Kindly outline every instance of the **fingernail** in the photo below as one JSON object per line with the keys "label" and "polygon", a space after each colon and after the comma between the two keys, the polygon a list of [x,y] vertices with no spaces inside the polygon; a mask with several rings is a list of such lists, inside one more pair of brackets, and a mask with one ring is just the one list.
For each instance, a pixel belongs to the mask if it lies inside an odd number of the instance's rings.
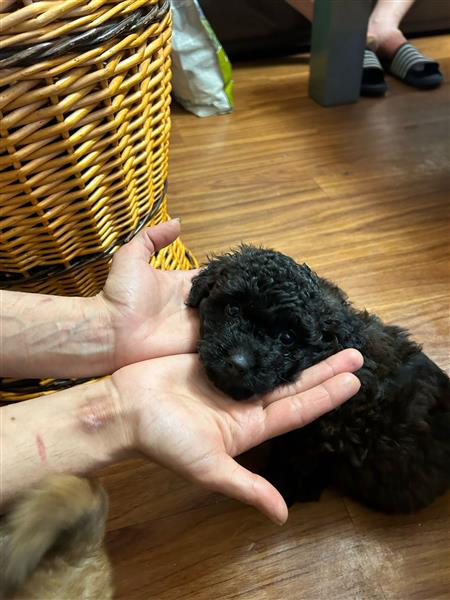
{"label": "fingernail", "polygon": [[351,373],[342,374],[340,383],[341,387],[344,393],[350,392],[355,393],[360,388],[361,384],[360,380],[356,376]]}
{"label": "fingernail", "polygon": [[170,220],[175,221],[177,221],[180,225],[181,223],[181,219],[180,217],[176,217]]}
{"label": "fingernail", "polygon": [[348,387],[353,385],[354,383],[354,376],[350,373],[343,373],[341,376],[341,385],[344,387]]}
{"label": "fingernail", "polygon": [[353,348],[351,348],[347,351],[351,353],[352,359],[355,363],[355,369],[351,369],[353,370],[357,370],[360,368],[364,365],[364,357],[361,353],[361,352]]}
{"label": "fingernail", "polygon": [[269,517],[272,522],[280,527],[284,525],[287,519],[287,517],[283,519],[278,516],[276,516],[272,514],[269,515]]}

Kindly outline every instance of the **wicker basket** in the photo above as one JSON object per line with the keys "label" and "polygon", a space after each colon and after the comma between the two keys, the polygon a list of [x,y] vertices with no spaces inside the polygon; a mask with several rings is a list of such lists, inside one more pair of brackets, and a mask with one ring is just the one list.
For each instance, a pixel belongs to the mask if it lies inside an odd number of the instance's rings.
{"label": "wicker basket", "polygon": [[[70,295],[91,295],[101,290],[112,254],[146,224],[155,224],[168,218],[166,196],[170,118],[170,58],[171,22],[169,0],[45,0],[0,0],[0,288]],[[192,268],[196,263],[179,240],[153,258],[153,265],[163,268]],[[20,396],[20,385],[8,383],[2,397],[10,400]],[[47,390],[41,381],[35,393]],[[27,381],[26,396],[32,393]]]}

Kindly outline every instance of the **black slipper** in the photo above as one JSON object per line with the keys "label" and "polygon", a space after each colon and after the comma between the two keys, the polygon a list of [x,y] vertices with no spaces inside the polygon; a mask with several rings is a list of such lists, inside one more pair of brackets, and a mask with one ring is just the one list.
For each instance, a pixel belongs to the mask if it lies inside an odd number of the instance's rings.
{"label": "black slipper", "polygon": [[398,48],[394,56],[391,61],[383,60],[383,65],[388,73],[394,76],[406,84],[421,89],[430,89],[438,86],[443,82],[443,77],[439,69],[439,63],[432,59],[426,57],[413,46],[407,42]]}
{"label": "black slipper", "polygon": [[363,71],[360,92],[361,96],[381,96],[385,94],[388,88],[384,78],[384,74],[382,66],[376,54],[371,50],[365,48],[363,63]]}

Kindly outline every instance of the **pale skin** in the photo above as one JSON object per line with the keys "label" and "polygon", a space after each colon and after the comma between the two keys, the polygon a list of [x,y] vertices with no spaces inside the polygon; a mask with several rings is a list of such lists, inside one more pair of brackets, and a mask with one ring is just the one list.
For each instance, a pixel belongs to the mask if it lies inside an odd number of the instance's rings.
{"label": "pale skin", "polygon": [[[378,0],[370,16],[367,30],[368,45],[381,56],[387,58],[392,58],[397,50],[406,40],[399,27],[402,20],[414,3],[415,0]],[[314,0],[286,0],[290,5],[304,15],[309,21],[313,21],[314,5]]]}
{"label": "pale skin", "polygon": [[173,220],[143,231],[131,243],[123,246],[115,255],[108,279],[102,292],[91,298],[62,297],[0,290],[0,375],[12,377],[68,377],[77,378],[108,374],[127,364],[145,359],[195,351],[198,323],[194,311],[185,307],[185,299],[190,287],[194,271],[165,271],[149,268],[148,262],[152,254],[172,241],[180,234],[180,223]]}
{"label": "pale skin", "polygon": [[[144,456],[210,489],[221,492],[254,506],[280,525],[287,519],[287,507],[277,490],[264,479],[239,465],[234,457],[272,437],[302,426],[344,402],[358,391],[360,384],[353,372],[362,366],[362,356],[355,350],[346,350],[305,371],[296,383],[243,403],[237,403],[214,388],[205,377],[196,354],[190,352],[196,345],[198,324],[195,314],[183,305],[193,273],[152,273],[146,280],[142,268],[152,271],[147,263],[153,250],[171,241],[179,233],[179,224],[172,222],[143,232],[115,257],[111,273],[97,304],[99,314],[91,313],[87,322],[83,311],[69,315],[67,298],[51,299],[53,321],[59,324],[72,323],[73,334],[64,326],[53,330],[56,337],[60,331],[63,339],[46,345],[47,335],[38,336],[40,318],[47,333],[51,325],[47,307],[43,317],[33,303],[22,313],[20,330],[15,319],[2,318],[2,343],[14,341],[13,357],[4,351],[0,374],[20,373],[22,365],[27,374],[34,373],[34,361],[45,370],[52,363],[53,372],[62,376],[85,375],[90,368],[84,354],[86,347],[90,358],[95,357],[95,370],[108,367],[111,376],[50,395],[2,407],[0,415],[1,455],[0,506],[6,508],[22,489],[50,473],[65,472],[84,474],[136,455]],[[95,335],[102,327],[111,327],[100,339],[95,348]],[[126,276],[130,276],[130,289],[120,284]],[[58,352],[66,343],[71,344],[71,352]],[[39,352],[28,344],[39,338]],[[153,301],[139,302],[141,293],[148,299],[153,293]],[[20,306],[25,307],[30,294],[24,294]],[[133,285],[131,279],[143,276],[144,280]],[[34,318],[27,316],[32,306]],[[6,307],[17,306],[8,300]],[[147,319],[153,323],[153,328],[148,328]],[[20,364],[21,354],[28,358]],[[184,334],[177,338],[177,328]]]}

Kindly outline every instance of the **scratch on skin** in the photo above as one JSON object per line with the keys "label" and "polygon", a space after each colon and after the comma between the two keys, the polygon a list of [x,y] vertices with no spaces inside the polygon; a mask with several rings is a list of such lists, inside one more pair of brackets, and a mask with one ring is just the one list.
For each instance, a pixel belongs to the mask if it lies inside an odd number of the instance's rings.
{"label": "scratch on skin", "polygon": [[42,438],[38,433],[36,436],[36,444],[38,451],[38,453],[41,463],[45,464],[47,456],[46,455],[46,448],[44,442]]}

